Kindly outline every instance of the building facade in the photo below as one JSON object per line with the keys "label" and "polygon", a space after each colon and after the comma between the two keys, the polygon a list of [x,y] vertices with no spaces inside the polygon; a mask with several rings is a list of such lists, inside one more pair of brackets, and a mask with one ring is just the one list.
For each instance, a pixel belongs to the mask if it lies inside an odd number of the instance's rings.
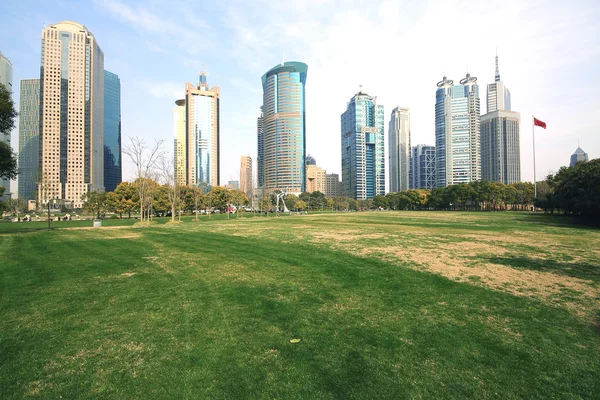
{"label": "building facade", "polygon": [[306,166],[306,187],[305,192],[311,193],[317,191],[325,193],[326,189],[326,171],[316,165],[311,164]]}
{"label": "building facade", "polygon": [[571,155],[570,162],[570,167],[574,167],[575,166],[577,162],[585,162],[589,161],[588,154],[586,153],[578,146],[578,147],[575,152]]}
{"label": "building facade", "polygon": [[435,188],[436,180],[435,160],[436,152],[435,146],[420,144],[412,147],[410,163],[410,189],[431,189]]}
{"label": "building facade", "polygon": [[342,185],[339,179],[339,174],[332,173],[330,174],[326,174],[326,187],[324,192],[325,196],[329,198],[342,197]]}
{"label": "building facade", "polygon": [[316,159],[312,156],[309,153],[306,157],[306,165],[316,165]]}
{"label": "building facade", "polygon": [[185,99],[180,99],[175,102],[175,106],[173,110],[174,114],[174,131],[175,135],[174,146],[174,165],[175,181],[178,186],[185,186],[187,182],[186,168],[187,164],[186,159],[187,152],[186,151],[186,103]]}
{"label": "building facade", "polygon": [[511,110],[511,100],[509,91],[500,79],[497,55],[495,61],[495,82],[487,86],[487,113],[481,117],[481,176],[484,180],[500,182],[506,184],[521,182],[520,161],[520,114]]}
{"label": "building facade", "polygon": [[118,75],[108,71],[104,71],[104,185],[106,191],[114,191],[117,186],[122,182],[122,164],[121,141],[121,95],[120,80]]}
{"label": "building facade", "polygon": [[347,109],[341,116],[342,189],[343,195],[358,200],[371,199],[376,196],[385,194],[385,167],[384,144],[384,106],[376,104],[378,99],[360,91],[351,98],[347,105]]}
{"label": "building facade", "polygon": [[81,24],[70,20],[47,26],[42,32],[40,83],[41,102],[40,145],[40,175],[38,183],[38,200],[42,205],[51,199],[72,200],[74,208],[81,208],[83,204],[81,197],[89,191],[104,191],[104,55],[93,35]]}
{"label": "building facade", "polygon": [[263,98],[262,140],[263,152],[263,187],[267,193],[277,189],[298,194],[305,191],[306,118],[305,111],[305,87],[307,75],[307,65],[300,62],[287,62],[274,67],[262,76]]}
{"label": "building facade", "polygon": [[37,197],[37,182],[39,181],[40,169],[40,164],[39,159],[40,153],[39,142],[40,112],[40,79],[27,79],[20,82],[19,132],[19,143],[18,166],[19,170],[18,183],[18,197],[25,200],[35,200]]}
{"label": "building facade", "polygon": [[253,170],[252,162],[252,158],[249,156],[241,156],[240,161],[240,190],[245,193],[251,198],[253,191],[253,183],[252,168]]}
{"label": "building facade", "polygon": [[197,85],[186,83],[185,105],[186,109],[185,119],[186,127],[186,185],[199,186],[218,186],[220,181],[219,169],[220,161],[220,89],[216,86],[209,89],[206,78],[206,73],[201,71]]}
{"label": "building facade", "polygon": [[480,137],[480,103],[479,92],[476,78],[467,73],[466,77],[461,80],[459,85],[455,85],[445,77],[437,85],[435,111],[436,154],[436,187],[441,187],[481,180]]}
{"label": "building facade", "polygon": [[257,187],[262,189],[264,184],[264,165],[263,161],[264,157],[263,129],[263,118],[262,105],[260,115],[257,119]]}
{"label": "building facade", "polygon": [[[13,89],[13,68],[11,63],[0,51],[0,84],[4,85],[12,97]],[[4,188],[4,194],[1,198],[6,198],[11,197],[10,188],[10,179],[6,179],[0,178],[0,186]],[[0,142],[6,143],[11,149],[11,131],[9,130],[5,132],[0,132]]]}
{"label": "building facade", "polygon": [[388,135],[389,157],[389,182],[390,192],[399,192],[409,189],[410,183],[410,177],[409,173],[411,144],[410,139],[410,109],[405,107],[397,107],[392,110],[389,125]]}
{"label": "building facade", "polygon": [[481,153],[482,166],[481,168],[483,180],[500,182],[508,185],[514,183],[521,182],[520,159],[520,113],[511,111],[497,110],[482,116],[481,124]]}

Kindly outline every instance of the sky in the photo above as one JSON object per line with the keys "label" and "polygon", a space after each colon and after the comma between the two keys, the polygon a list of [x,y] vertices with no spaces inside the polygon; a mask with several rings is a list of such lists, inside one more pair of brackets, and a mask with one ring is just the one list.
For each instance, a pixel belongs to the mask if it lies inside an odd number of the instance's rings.
{"label": "sky", "polygon": [[[172,152],[174,101],[184,97],[185,82],[197,83],[199,70],[206,69],[209,85],[221,88],[221,185],[239,178],[240,155],[256,156],[256,122],[262,102],[261,75],[283,60],[308,63],[306,90],[306,149],[328,173],[341,173],[340,116],[359,87],[385,105],[386,147],[388,123],[392,109],[402,105],[411,109],[411,144],[435,144],[434,113],[436,84],[445,75],[457,82],[468,72],[479,79],[482,115],[485,111],[487,84],[494,82],[496,51],[499,57],[500,76],[512,94],[512,110],[521,113],[521,180],[533,181],[532,115],[547,123],[547,129],[535,128],[537,180],[567,164],[578,143],[591,159],[600,156],[600,1],[416,1],[384,0],[206,1],[110,0],[66,1],[5,0],[0,15],[0,50],[13,64],[14,99],[18,101],[19,80],[39,77],[41,34],[44,25],[71,19],[84,25],[92,32],[104,53],[104,68],[120,76],[123,144],[131,137],[166,140],[166,150]],[[132,163],[123,157],[123,180],[133,179]],[[13,148],[18,149],[18,129],[12,133]]]}

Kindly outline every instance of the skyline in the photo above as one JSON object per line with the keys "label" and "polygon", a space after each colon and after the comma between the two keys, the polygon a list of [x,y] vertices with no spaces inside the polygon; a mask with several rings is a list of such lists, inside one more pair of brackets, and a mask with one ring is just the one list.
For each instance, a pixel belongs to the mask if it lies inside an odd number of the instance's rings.
{"label": "skyline", "polygon": [[[551,2],[507,3],[499,10],[487,5],[433,2],[403,6],[392,2],[357,2],[351,8],[340,2],[306,2],[249,7],[235,1],[227,5],[206,4],[201,15],[189,15],[190,3],[185,1],[166,7],[147,2],[125,3],[113,0],[82,5],[72,2],[63,2],[49,6],[26,1],[8,5],[1,19],[0,49],[14,67],[13,87],[22,79],[39,78],[40,35],[44,25],[71,19],[84,25],[94,34],[105,54],[106,68],[121,77],[123,135],[173,140],[173,107],[190,75],[196,76],[203,63],[211,81],[221,86],[222,145],[221,150],[221,184],[239,179],[239,156],[250,155],[256,160],[256,119],[262,103],[261,75],[279,61],[285,52],[285,60],[306,62],[312,72],[306,87],[306,152],[314,156],[328,173],[341,173],[341,154],[330,150],[339,148],[339,118],[349,98],[363,85],[364,91],[384,105],[386,118],[395,106],[411,107],[411,144],[435,144],[434,124],[435,85],[444,74],[457,82],[467,71],[477,77],[481,89],[494,81],[496,46],[500,62],[500,74],[511,90],[514,109],[521,113],[521,181],[531,181],[533,177],[530,114],[548,123],[548,130],[538,134],[536,152],[538,180],[567,163],[578,143],[593,158],[598,158],[600,146],[600,123],[593,117],[599,101],[593,96],[600,88],[600,78],[593,73],[600,65],[599,27],[594,22],[600,15],[600,8],[592,2],[581,2],[577,8]],[[439,25],[453,17],[474,22],[465,26],[454,24],[444,33],[447,44],[440,43]],[[362,47],[381,56],[357,62],[353,49]],[[133,178],[130,162],[123,158],[123,179]],[[357,26],[372,33],[347,39]],[[389,45],[400,41],[401,53],[389,51]],[[12,134],[13,149],[17,150],[18,132],[16,128]],[[484,30],[486,35],[474,35],[470,32]],[[18,93],[13,89],[13,98],[18,105]]]}

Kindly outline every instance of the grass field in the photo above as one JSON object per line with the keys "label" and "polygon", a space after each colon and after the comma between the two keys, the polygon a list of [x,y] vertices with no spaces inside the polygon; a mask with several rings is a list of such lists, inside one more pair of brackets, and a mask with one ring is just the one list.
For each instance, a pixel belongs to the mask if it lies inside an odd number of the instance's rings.
{"label": "grass field", "polygon": [[222,216],[174,224],[131,225],[133,221],[107,221],[103,229],[88,228],[92,221],[54,224],[55,228],[47,231],[42,223],[0,224],[0,398],[127,399],[192,399],[295,398],[318,399],[479,398],[575,399],[600,398],[600,230],[570,225],[564,219],[515,213],[369,212],[225,220]]}

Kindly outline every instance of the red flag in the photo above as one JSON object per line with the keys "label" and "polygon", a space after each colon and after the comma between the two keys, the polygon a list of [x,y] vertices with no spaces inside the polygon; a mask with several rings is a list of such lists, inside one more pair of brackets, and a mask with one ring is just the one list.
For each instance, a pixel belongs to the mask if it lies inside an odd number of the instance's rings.
{"label": "red flag", "polygon": [[535,126],[539,126],[545,129],[546,129],[546,123],[534,117],[534,124]]}

